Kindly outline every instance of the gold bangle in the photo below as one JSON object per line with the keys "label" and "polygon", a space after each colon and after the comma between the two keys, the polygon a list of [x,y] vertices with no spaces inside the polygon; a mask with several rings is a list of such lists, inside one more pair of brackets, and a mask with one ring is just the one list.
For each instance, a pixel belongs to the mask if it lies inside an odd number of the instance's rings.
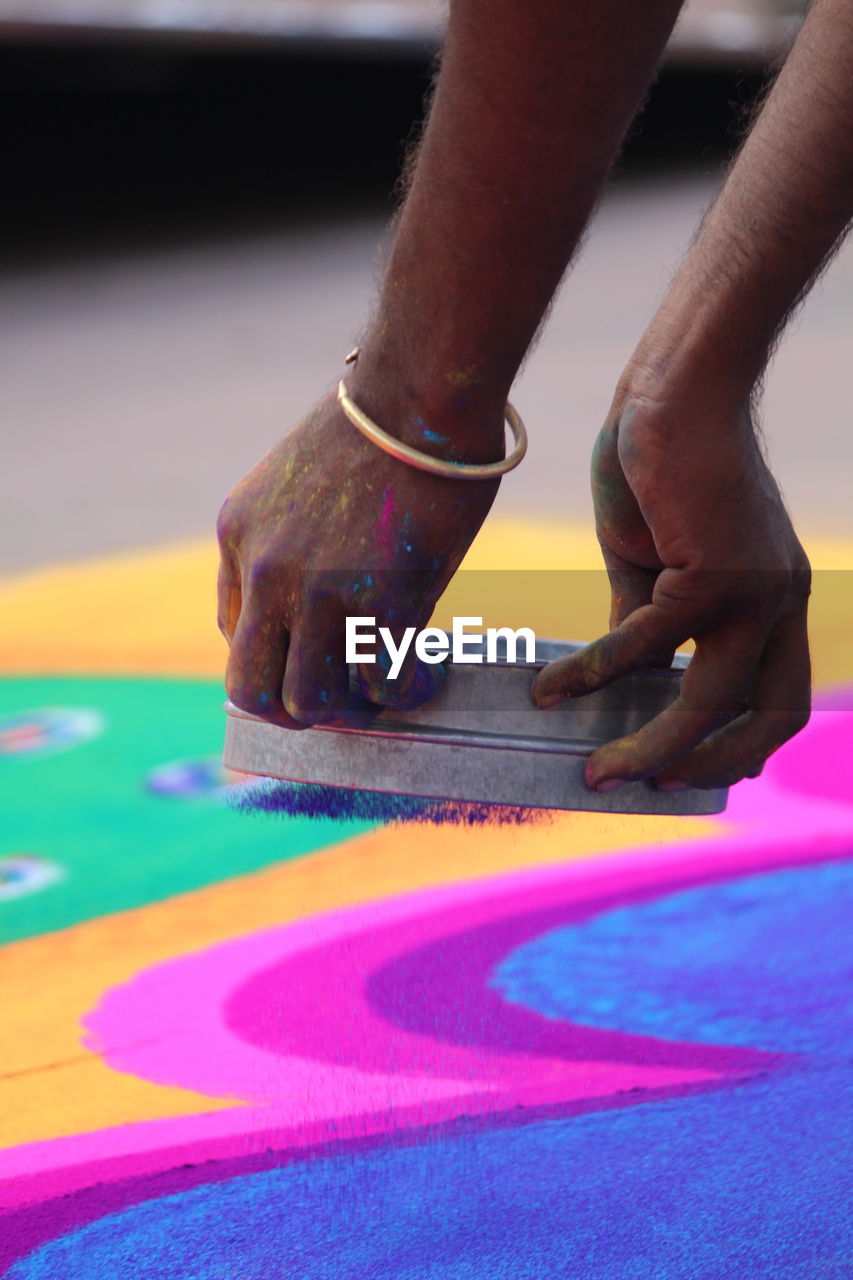
{"label": "gold bangle", "polygon": [[338,400],[343,411],[351,423],[365,436],[381,449],[399,460],[425,472],[456,479],[491,479],[499,477],[518,466],[527,451],[528,441],[526,429],[516,410],[507,402],[504,415],[515,442],[515,447],[509,456],[494,463],[484,464],[459,463],[435,458],[399,441],[380,428],[351,399],[342,380],[338,388]]}

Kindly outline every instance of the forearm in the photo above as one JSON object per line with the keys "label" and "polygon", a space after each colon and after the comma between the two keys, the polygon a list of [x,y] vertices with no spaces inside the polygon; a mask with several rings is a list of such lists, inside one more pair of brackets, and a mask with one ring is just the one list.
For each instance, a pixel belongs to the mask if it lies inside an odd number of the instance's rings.
{"label": "forearm", "polygon": [[650,396],[675,394],[680,387],[695,392],[698,379],[705,396],[717,394],[746,401],[762,374],[778,333],[848,225],[853,207],[853,0],[815,0],[793,49],[696,240],[634,358],[634,388],[645,386]]}
{"label": "forearm", "polygon": [[460,446],[466,456],[495,457],[495,439],[502,438],[502,410],[512,382],[578,242],[625,131],[639,103],[680,6],[680,0],[657,0],[647,6],[612,0],[589,4],[573,0],[454,0],[451,11],[441,75],[375,314],[350,383],[355,397],[369,413],[395,414],[394,433],[418,440],[412,424],[418,417]]}

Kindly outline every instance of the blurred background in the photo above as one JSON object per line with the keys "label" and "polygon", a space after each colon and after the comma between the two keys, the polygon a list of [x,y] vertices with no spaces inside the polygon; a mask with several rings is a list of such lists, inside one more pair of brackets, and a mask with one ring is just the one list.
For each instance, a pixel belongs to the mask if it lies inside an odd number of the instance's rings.
{"label": "blurred background", "polygon": [[[0,0],[0,72],[5,130],[0,277],[0,374],[3,386],[0,574],[209,532],[227,490],[337,376],[370,306],[379,251],[404,150],[417,131],[441,38],[442,8],[431,0]],[[531,515],[588,523],[587,456],[616,379],[735,148],[749,110],[797,28],[799,5],[771,0],[694,0],[688,3],[644,110],[636,123],[584,248],[514,396],[532,431],[529,461],[504,484],[497,510],[506,516]],[[797,521],[811,535],[853,534],[847,463],[852,446],[845,360],[853,333],[853,254],[844,251],[794,324],[770,377],[764,411],[769,450]]]}

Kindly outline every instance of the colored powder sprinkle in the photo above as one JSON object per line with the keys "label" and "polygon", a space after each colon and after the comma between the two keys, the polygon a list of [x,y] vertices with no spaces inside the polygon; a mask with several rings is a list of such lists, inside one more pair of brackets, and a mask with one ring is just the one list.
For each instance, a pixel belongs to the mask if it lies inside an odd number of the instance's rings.
{"label": "colored powder sprinkle", "polygon": [[256,784],[234,790],[226,799],[227,806],[239,814],[264,814],[332,821],[356,820],[388,825],[414,823],[472,826],[503,826],[552,821],[551,811],[517,806],[496,805],[484,802],[429,798],[317,784],[262,779]]}

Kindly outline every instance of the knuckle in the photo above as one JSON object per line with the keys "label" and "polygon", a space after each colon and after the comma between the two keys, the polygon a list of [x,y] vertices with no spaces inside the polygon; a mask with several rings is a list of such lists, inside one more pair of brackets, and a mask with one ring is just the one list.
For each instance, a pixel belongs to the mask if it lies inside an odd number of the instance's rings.
{"label": "knuckle", "polygon": [[216,613],[218,629],[230,645],[241,611],[240,593],[220,582],[217,595],[217,609]]}
{"label": "knuckle", "polygon": [[369,700],[379,705],[400,710],[406,709],[427,700],[428,693],[422,692],[423,680],[419,678],[417,669],[407,662],[397,677],[393,678],[378,664],[366,671],[359,669],[359,683],[364,694]]}
{"label": "knuckle", "polygon": [[725,709],[729,719],[733,720],[747,713],[750,709],[752,689],[752,681],[749,675],[745,672],[732,689],[729,696],[725,701]]}
{"label": "knuckle", "polygon": [[768,725],[770,738],[773,744],[767,754],[771,754],[780,746],[805,728],[809,721],[811,712],[810,703],[802,703],[792,707],[781,709],[770,715]]}
{"label": "knuckle", "polygon": [[265,552],[255,556],[250,564],[247,575],[250,587],[256,591],[262,591],[277,582],[280,576],[281,568],[280,560],[273,554]]}
{"label": "knuckle", "polygon": [[261,716],[269,715],[281,709],[281,705],[268,691],[247,686],[238,680],[226,678],[225,687],[229,700],[240,709],[250,714]]}
{"label": "knuckle", "polygon": [[663,645],[659,643],[650,646],[643,661],[643,665],[660,670],[668,670],[672,667],[675,656],[676,649],[674,645]]}
{"label": "knuckle", "polygon": [[792,737],[803,730],[809,722],[811,713],[810,705],[803,705],[795,708],[789,713],[786,723],[786,737]]}
{"label": "knuckle", "polygon": [[791,579],[790,593],[798,603],[804,603],[808,601],[812,593],[813,579],[812,569],[804,554],[802,561],[792,570]]}
{"label": "knuckle", "polygon": [[231,497],[225,499],[219,510],[216,521],[216,531],[219,544],[223,548],[228,546],[233,540],[237,533],[237,525],[236,512]]}
{"label": "knuckle", "polygon": [[708,720],[713,723],[715,727],[722,727],[732,724],[742,716],[748,708],[746,700],[741,697],[734,696],[709,706],[707,712]]}
{"label": "knuckle", "polygon": [[396,682],[385,679],[380,675],[366,677],[360,681],[363,692],[370,701],[385,706],[393,705],[399,696]]}
{"label": "knuckle", "polygon": [[326,701],[323,697],[323,691],[312,692],[307,690],[297,690],[286,695],[284,699],[284,708],[293,719],[304,725],[312,725],[334,718],[336,712],[326,694]]}
{"label": "knuckle", "polygon": [[594,444],[591,457],[591,472],[594,478],[602,470],[610,467],[616,457],[616,451],[618,435],[618,414],[612,413],[599,431]]}
{"label": "knuckle", "polygon": [[766,744],[750,743],[742,739],[739,745],[740,749],[729,753],[722,767],[718,770],[719,778],[715,785],[732,786],[746,778],[753,779],[760,776],[767,761],[769,752]]}
{"label": "knuckle", "polygon": [[740,761],[730,760],[721,763],[717,769],[709,769],[703,777],[699,785],[705,788],[731,787],[745,779],[754,779],[760,775],[766,762],[766,758],[762,756]]}
{"label": "knuckle", "polygon": [[300,616],[307,618],[329,618],[338,613],[342,607],[341,603],[344,596],[344,588],[338,576],[325,573],[320,574],[314,573],[309,576],[301,583],[298,595],[298,608]]}

